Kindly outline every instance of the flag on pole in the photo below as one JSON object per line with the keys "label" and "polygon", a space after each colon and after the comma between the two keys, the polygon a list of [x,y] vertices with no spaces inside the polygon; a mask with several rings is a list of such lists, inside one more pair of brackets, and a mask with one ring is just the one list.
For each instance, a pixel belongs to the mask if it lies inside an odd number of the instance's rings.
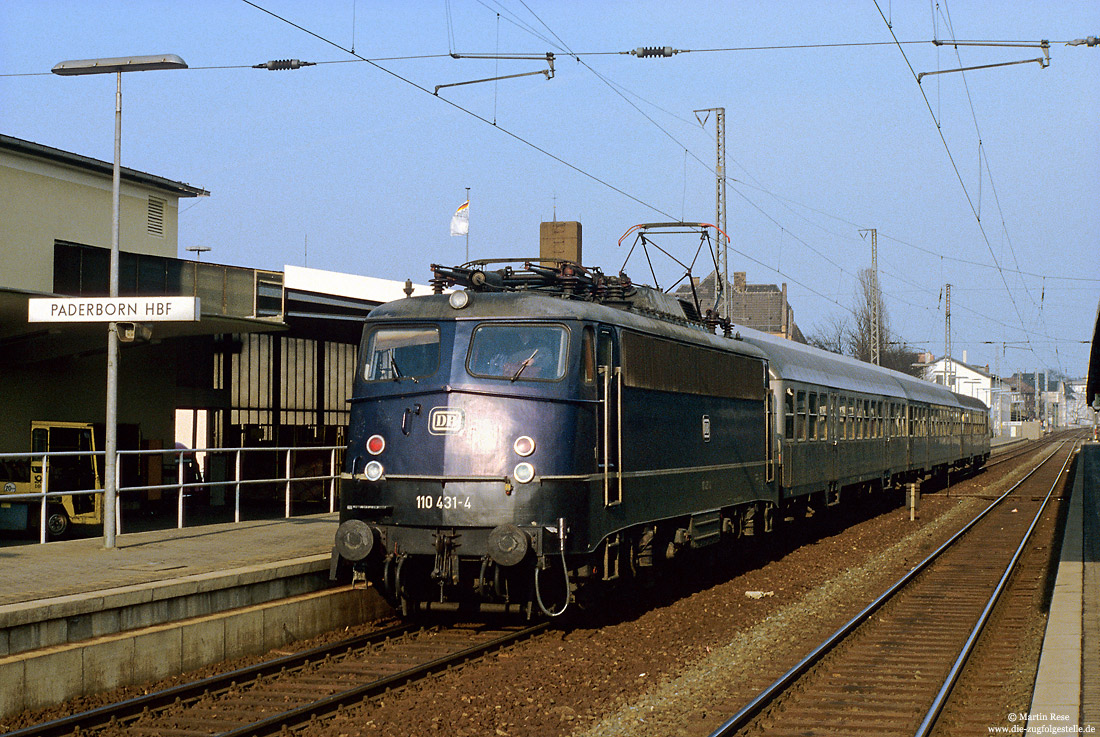
{"label": "flag on pole", "polygon": [[468,234],[469,226],[469,201],[467,200],[457,209],[452,218],[450,226],[450,232],[451,236],[462,236]]}

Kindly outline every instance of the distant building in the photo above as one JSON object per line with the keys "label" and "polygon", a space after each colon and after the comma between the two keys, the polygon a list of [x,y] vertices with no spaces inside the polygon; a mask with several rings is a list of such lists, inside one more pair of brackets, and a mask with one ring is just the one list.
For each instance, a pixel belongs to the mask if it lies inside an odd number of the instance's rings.
{"label": "distant building", "polygon": [[983,402],[989,407],[990,425],[994,435],[1011,434],[1005,430],[1013,420],[1014,393],[1009,384],[991,373],[988,366],[976,366],[954,359],[947,361],[942,357],[937,359],[929,354],[921,354],[922,370],[922,379],[946,386],[957,393],[976,398]]}
{"label": "distant building", "polygon": [[[787,300],[787,285],[761,284],[746,284],[746,272],[735,272],[733,282],[730,288],[730,319],[733,323],[805,344],[806,339],[794,320],[794,312]],[[692,299],[693,287],[702,313],[715,305],[715,292],[719,282],[716,274],[713,270],[706,278],[693,278],[692,284],[685,284],[677,289],[676,296],[681,299]]]}
{"label": "distant building", "polygon": [[1094,414],[1086,399],[1086,386],[1088,381],[1084,378],[1065,381],[1065,426],[1086,426],[1092,424]]}

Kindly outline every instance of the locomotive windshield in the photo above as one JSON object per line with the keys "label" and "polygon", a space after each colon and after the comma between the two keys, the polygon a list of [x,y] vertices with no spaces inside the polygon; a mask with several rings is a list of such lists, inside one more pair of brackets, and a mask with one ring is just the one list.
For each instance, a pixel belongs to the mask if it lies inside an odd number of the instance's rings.
{"label": "locomotive windshield", "polygon": [[469,372],[474,376],[518,380],[558,380],[564,376],[568,354],[568,331],[561,325],[512,325],[486,324],[478,327],[473,333],[467,366]]}
{"label": "locomotive windshield", "polygon": [[438,369],[440,356],[439,331],[436,326],[403,326],[399,327],[379,327],[369,334],[364,353],[364,379],[368,381],[400,380],[429,376]]}

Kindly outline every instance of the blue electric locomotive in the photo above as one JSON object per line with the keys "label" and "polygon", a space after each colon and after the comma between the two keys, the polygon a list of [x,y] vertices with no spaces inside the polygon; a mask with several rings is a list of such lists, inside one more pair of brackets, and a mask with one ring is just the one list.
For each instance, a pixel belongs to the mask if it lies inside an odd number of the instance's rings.
{"label": "blue electric locomotive", "polygon": [[[405,613],[430,602],[495,602],[558,615],[581,587],[644,573],[682,550],[772,530],[776,516],[796,507],[839,502],[841,488],[882,487],[933,469],[911,453],[827,478],[793,478],[783,469],[783,453],[808,474],[813,452],[839,457],[825,441],[843,413],[853,430],[850,452],[865,460],[872,445],[889,443],[885,404],[908,410],[915,386],[928,384],[869,366],[859,387],[855,362],[705,318],[694,303],[566,262],[547,266],[527,263],[522,269],[434,268],[437,295],[393,301],[374,310],[365,324],[355,385],[333,566],[345,559]],[[981,444],[936,458],[945,466],[982,461]],[[960,400],[941,387],[918,397],[924,406],[962,407]],[[841,364],[855,379],[828,382]],[[807,399],[811,387],[815,398],[811,440]],[[458,284],[467,288],[443,295],[443,287]]]}

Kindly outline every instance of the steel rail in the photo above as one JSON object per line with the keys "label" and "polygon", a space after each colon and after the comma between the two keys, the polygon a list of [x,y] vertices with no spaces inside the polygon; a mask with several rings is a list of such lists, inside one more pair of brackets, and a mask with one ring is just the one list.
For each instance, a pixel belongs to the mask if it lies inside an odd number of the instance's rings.
{"label": "steel rail", "polygon": [[473,660],[539,633],[549,627],[549,622],[541,622],[534,625],[435,659],[400,672],[318,700],[300,707],[277,714],[239,728],[219,733],[215,737],[253,737],[281,732],[344,707],[352,705],[457,665]]}
{"label": "steel rail", "polygon": [[1073,457],[1072,450],[1051,486],[1005,570],[951,668],[925,716],[914,735],[918,737],[926,737],[930,733],[959,677],[985,626],[1019,561],[1050,499],[1066,471]]}
{"label": "steel rail", "polygon": [[730,737],[745,726],[771,702],[803,675],[825,655],[863,623],[950,548],[1044,465],[1069,441],[1061,442],[1026,475],[995,500],[961,529],[923,560],[918,563],[883,593],[816,647],[807,655],[709,735],[709,737]]}
{"label": "steel rail", "polygon": [[421,629],[418,625],[403,623],[374,632],[280,657],[260,663],[165,689],[116,703],[6,733],[3,737],[44,737],[77,733],[96,728],[180,701],[193,699],[284,670],[303,666],[338,652],[366,647],[406,635]]}

